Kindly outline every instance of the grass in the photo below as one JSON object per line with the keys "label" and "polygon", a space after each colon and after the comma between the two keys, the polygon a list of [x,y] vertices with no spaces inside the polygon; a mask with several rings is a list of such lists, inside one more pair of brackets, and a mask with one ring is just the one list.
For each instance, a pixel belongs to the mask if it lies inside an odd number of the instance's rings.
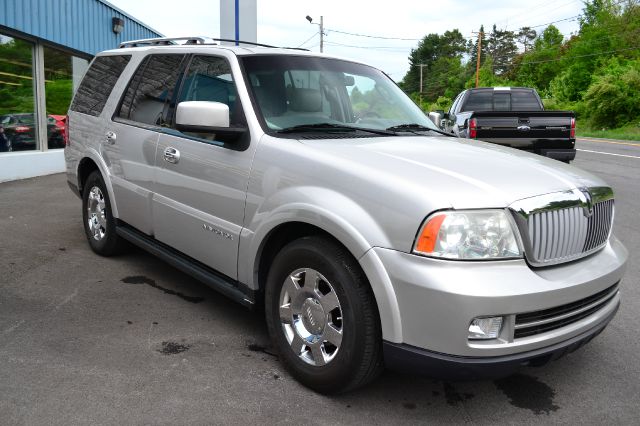
{"label": "grass", "polygon": [[632,124],[616,129],[610,129],[598,130],[590,128],[581,128],[580,123],[577,124],[577,136],[603,138],[636,141],[640,141],[640,124]]}

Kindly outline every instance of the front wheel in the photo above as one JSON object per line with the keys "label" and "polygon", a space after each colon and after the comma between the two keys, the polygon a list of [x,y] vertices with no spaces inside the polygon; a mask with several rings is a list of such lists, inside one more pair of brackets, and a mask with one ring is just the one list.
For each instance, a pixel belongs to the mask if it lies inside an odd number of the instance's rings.
{"label": "front wheel", "polygon": [[339,393],[359,387],[373,380],[382,371],[381,335],[378,312],[370,286],[359,266],[346,249],[328,238],[314,236],[299,239],[285,246],[275,258],[268,275],[265,296],[265,312],[270,336],[287,370],[303,384],[321,393]]}

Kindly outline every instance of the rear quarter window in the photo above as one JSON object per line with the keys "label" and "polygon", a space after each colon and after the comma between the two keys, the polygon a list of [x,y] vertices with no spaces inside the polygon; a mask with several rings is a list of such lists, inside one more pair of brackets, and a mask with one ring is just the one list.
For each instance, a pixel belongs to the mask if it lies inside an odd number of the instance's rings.
{"label": "rear quarter window", "polygon": [[92,63],[81,83],[73,100],[70,110],[94,116],[100,115],[110,95],[113,88],[129,61],[131,57],[130,55],[116,55],[112,56],[101,56],[96,58]]}

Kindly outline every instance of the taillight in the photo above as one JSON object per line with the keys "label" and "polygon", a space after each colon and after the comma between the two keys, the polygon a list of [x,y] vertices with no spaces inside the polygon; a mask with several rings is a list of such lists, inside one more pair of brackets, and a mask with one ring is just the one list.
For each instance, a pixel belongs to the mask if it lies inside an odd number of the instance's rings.
{"label": "taillight", "polygon": [[576,130],[576,123],[575,118],[572,118],[571,121],[570,138],[575,138]]}
{"label": "taillight", "polygon": [[63,136],[65,144],[65,146],[69,146],[69,117],[67,114],[62,120],[64,123],[64,129]]}
{"label": "taillight", "polygon": [[18,133],[22,133],[27,132],[31,129],[30,128],[26,126],[18,126],[14,128],[14,131]]}
{"label": "taillight", "polygon": [[472,118],[469,123],[469,138],[473,139],[477,138],[477,120],[474,118]]}

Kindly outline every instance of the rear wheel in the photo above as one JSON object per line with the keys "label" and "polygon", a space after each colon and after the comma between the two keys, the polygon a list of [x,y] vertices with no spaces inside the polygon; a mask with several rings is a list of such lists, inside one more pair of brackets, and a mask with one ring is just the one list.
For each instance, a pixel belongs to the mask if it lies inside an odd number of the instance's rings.
{"label": "rear wheel", "polygon": [[378,313],[372,291],[358,264],[344,247],[326,238],[316,236],[302,238],[287,245],[276,256],[269,272],[265,295],[265,310],[270,336],[287,370],[304,385],[323,393],[336,393],[353,389],[372,381],[382,371],[381,336]]}
{"label": "rear wheel", "polygon": [[83,220],[86,237],[92,250],[98,254],[105,256],[111,256],[119,253],[122,249],[124,242],[116,233],[116,229],[115,220],[112,214],[110,201],[103,178],[98,171],[94,171],[88,177],[84,185],[83,196]]}

